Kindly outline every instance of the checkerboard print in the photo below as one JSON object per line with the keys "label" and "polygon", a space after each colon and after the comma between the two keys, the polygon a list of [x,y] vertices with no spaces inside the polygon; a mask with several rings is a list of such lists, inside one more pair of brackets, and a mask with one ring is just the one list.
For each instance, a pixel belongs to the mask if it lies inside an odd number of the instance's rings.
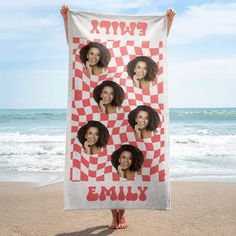
{"label": "checkerboard print", "polygon": [[[119,181],[120,179],[115,168],[111,165],[111,154],[123,144],[129,144],[138,147],[142,152],[144,156],[144,162],[141,171],[135,178],[145,181],[151,181],[151,176],[155,176],[160,182],[165,181],[166,172],[164,163],[166,158],[165,149],[165,112],[166,108],[164,102],[165,89],[162,77],[164,72],[163,63],[164,54],[163,50],[164,46],[162,41],[156,42],[156,44],[152,44],[148,41],[119,41],[113,40],[103,41],[96,39],[92,41],[102,43],[110,52],[111,56],[111,60],[108,66],[108,73],[97,76],[90,75],[81,61],[79,56],[79,52],[81,48],[89,43],[89,40],[85,38],[73,38],[73,52],[72,75],[71,129],[70,162],[70,181],[74,182],[81,181],[88,181],[93,178],[96,181],[104,181],[108,180]],[[106,126],[110,135],[109,141],[105,149],[97,155],[89,155],[84,152],[82,145],[77,138],[77,133],[78,129],[86,124],[90,120],[95,120],[100,122]],[[145,105],[153,108],[159,114],[161,121],[156,133],[152,138],[142,139],[135,136],[132,128],[128,122],[128,113],[140,105]],[[125,98],[121,107],[115,114],[105,114],[101,113],[99,108],[93,97],[93,89],[105,80],[110,80],[119,84],[123,89],[125,93]],[[159,69],[153,86],[147,89],[140,89],[133,86],[133,82],[127,73],[127,64],[137,56],[146,56],[152,58],[157,64]]]}

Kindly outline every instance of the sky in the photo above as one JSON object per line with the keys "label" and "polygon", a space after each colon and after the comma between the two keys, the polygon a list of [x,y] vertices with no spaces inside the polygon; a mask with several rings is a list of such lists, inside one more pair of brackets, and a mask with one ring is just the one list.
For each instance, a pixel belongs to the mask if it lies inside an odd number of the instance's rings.
{"label": "sky", "polygon": [[168,87],[169,107],[174,108],[217,107],[236,107],[236,45],[236,1],[186,0],[118,0],[114,1],[102,0],[77,1],[35,0],[11,0],[5,1],[1,0],[0,19],[0,109],[60,108],[66,108],[67,102],[68,60],[68,50],[64,30],[63,20],[59,12],[61,4],[66,3],[71,9],[116,14],[158,14],[164,14],[169,7],[175,8],[176,14],[168,40]]}

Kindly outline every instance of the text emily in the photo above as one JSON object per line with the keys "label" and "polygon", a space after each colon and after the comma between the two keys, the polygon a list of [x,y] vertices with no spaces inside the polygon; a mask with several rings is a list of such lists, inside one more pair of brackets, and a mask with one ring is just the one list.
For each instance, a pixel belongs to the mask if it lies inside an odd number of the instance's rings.
{"label": "text emily", "polygon": [[101,20],[102,21],[95,20],[91,20],[91,24],[92,28],[90,31],[90,33],[98,34],[103,33],[107,34],[107,35],[111,34],[118,35],[123,35],[127,34],[132,36],[135,35],[144,36],[146,35],[147,25],[148,27],[147,23],[143,22],[131,22],[127,23],[123,21],[117,22],[119,21],[115,21]]}
{"label": "text emily", "polygon": [[94,186],[89,186],[88,189],[87,200],[90,201],[103,201],[107,199],[108,197],[112,201],[117,201],[115,200],[123,201],[127,200],[128,201],[135,201],[137,200],[144,201],[148,198],[147,197],[145,193],[147,191],[148,187],[144,186],[139,186],[135,189],[130,186],[124,188],[123,186],[117,187],[113,186],[109,188],[104,187],[106,186],[101,186],[100,190],[98,187]]}

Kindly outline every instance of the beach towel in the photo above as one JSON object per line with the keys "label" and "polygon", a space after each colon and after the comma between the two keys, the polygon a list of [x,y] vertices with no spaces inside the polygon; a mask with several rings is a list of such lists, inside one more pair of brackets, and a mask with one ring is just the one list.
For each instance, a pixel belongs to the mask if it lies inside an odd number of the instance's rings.
{"label": "beach towel", "polygon": [[167,57],[166,53],[167,25],[166,15],[152,16],[134,16],[101,14],[78,11],[69,11],[68,20],[69,33],[68,37],[69,51],[68,103],[67,112],[67,123],[64,194],[64,206],[66,210],[85,209],[117,208],[170,210],[170,194],[168,160],[169,156],[169,134],[168,129],[169,115],[167,99]]}

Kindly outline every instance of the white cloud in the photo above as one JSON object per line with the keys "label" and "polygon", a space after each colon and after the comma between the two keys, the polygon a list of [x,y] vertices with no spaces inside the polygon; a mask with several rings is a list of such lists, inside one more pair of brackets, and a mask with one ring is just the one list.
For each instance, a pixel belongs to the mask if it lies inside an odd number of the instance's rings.
{"label": "white cloud", "polygon": [[103,10],[108,10],[127,9],[138,9],[144,7],[142,6],[147,6],[151,3],[150,2],[149,0],[138,0],[134,1],[126,0],[113,1],[101,0],[99,1],[95,0],[92,0],[88,1],[74,2],[74,5],[77,6],[85,8],[91,8],[91,6],[97,6],[95,7],[102,11]]}
{"label": "white cloud", "polygon": [[184,14],[179,16],[177,14],[173,25],[172,32],[170,36],[170,43],[182,43],[191,42],[194,40],[210,36],[236,36],[236,3],[228,4],[216,3],[211,4],[203,4],[198,6],[196,5],[187,7],[187,9]]}
{"label": "white cloud", "polygon": [[[25,80],[34,80],[35,78],[40,79],[54,79],[58,80],[58,78],[66,78],[68,73],[67,74],[67,70],[59,69],[55,69],[51,68],[53,69],[18,69],[17,71],[17,75]],[[16,76],[16,72],[14,71],[2,71],[0,80],[7,76],[13,78]]]}
{"label": "white cloud", "polygon": [[[29,58],[29,67],[38,68],[37,63],[41,64],[46,69],[37,71],[30,68],[26,70],[19,70],[20,63],[15,65],[15,70],[8,71],[8,66],[2,73],[5,82],[7,78],[16,78],[20,77],[26,80],[41,78],[45,78],[45,85],[49,80],[67,78],[67,71],[59,70],[49,70],[54,57],[47,58],[55,53],[62,57],[61,62],[66,60],[66,53],[62,53],[67,50],[64,34],[63,21],[59,12],[60,7],[63,3],[67,3],[72,9],[81,9],[91,11],[114,13],[127,12],[130,10],[140,14],[147,13],[155,13],[163,7],[164,1],[159,3],[153,0],[141,0],[133,1],[127,0],[113,1],[101,0],[81,1],[75,0],[71,1],[21,0],[11,0],[1,2],[0,17],[0,36],[2,40],[2,48],[7,48],[7,43],[9,40],[14,50],[2,52],[2,60],[9,59],[13,65],[11,57],[14,57],[14,62],[22,62],[22,54],[26,62]],[[177,107],[210,106],[236,106],[236,79],[235,77],[236,59],[228,58],[220,58],[216,59],[210,58],[202,60],[173,63],[169,65],[169,89],[170,105]],[[213,4],[204,4],[197,6],[189,6],[184,13],[177,13],[171,33],[168,42],[181,43],[192,42],[195,40],[213,36],[236,36],[236,3],[232,4],[215,3]],[[17,39],[17,44],[12,44],[13,38]],[[47,67],[41,61],[47,60]],[[181,54],[174,57],[181,59]],[[64,90],[64,83],[60,90]],[[7,81],[5,88],[8,88]],[[222,55],[219,50],[218,55]],[[56,59],[54,63],[59,63]],[[53,68],[58,65],[53,64]],[[31,50],[26,51],[27,48]]]}
{"label": "white cloud", "polygon": [[78,1],[63,1],[53,0],[49,1],[43,0],[36,0],[32,1],[24,0],[19,1],[15,0],[11,0],[9,1],[5,1],[1,4],[0,15],[0,32],[1,39],[10,39],[25,38],[25,33],[29,33],[38,32],[42,28],[47,28],[58,27],[63,29],[63,22],[62,18],[60,14],[60,8],[64,3],[68,4],[71,9],[81,9],[102,12],[115,13],[123,10],[132,9],[138,9],[150,5],[150,0],[143,0],[131,1],[127,0],[113,1],[102,0]]}
{"label": "white cloud", "polygon": [[236,66],[236,58],[229,58],[223,59],[220,58],[216,59],[205,59],[187,62],[180,62],[172,63],[169,67],[173,77],[177,77],[182,80],[187,80],[192,79],[196,80],[209,79],[213,80],[213,81],[217,79],[222,80],[220,79],[235,80],[236,83],[236,74],[235,70]]}
{"label": "white cloud", "polygon": [[[41,6],[53,6],[57,5],[61,3],[62,4],[67,1],[57,0],[49,0],[51,1],[43,0],[32,0],[34,1],[26,0],[9,0],[7,1],[2,1],[1,4],[1,10],[6,9],[4,8],[8,7],[12,9],[18,8],[17,9],[36,7]],[[68,0],[67,2],[69,2]]]}
{"label": "white cloud", "polygon": [[236,59],[231,58],[223,59],[206,59],[188,62],[184,62],[174,63],[170,64],[169,69],[169,87],[170,105],[176,107],[235,107],[236,103],[236,76],[235,78]]}
{"label": "white cloud", "polygon": [[58,10],[59,9],[61,5],[66,4],[71,8],[77,7],[76,8],[76,9],[83,8],[91,9],[94,11],[110,10],[119,9],[142,8],[144,6],[149,6],[152,1],[153,0],[137,0],[133,1],[127,0],[119,0],[115,1],[99,0],[82,1],[74,0],[49,0],[51,1],[43,0],[35,0],[31,1],[27,0],[11,0],[9,1],[5,1],[1,4],[1,8],[4,8],[9,7],[14,9],[15,8],[26,9],[38,7],[58,7]]}
{"label": "white cloud", "polygon": [[16,12],[16,13],[12,15],[8,14],[1,14],[0,19],[0,29],[3,30],[26,30],[30,28],[35,28],[35,29],[39,27],[50,27],[55,26],[59,23],[57,23],[55,15],[50,15],[43,17],[37,17],[32,14],[31,15],[24,13],[20,12]]}

